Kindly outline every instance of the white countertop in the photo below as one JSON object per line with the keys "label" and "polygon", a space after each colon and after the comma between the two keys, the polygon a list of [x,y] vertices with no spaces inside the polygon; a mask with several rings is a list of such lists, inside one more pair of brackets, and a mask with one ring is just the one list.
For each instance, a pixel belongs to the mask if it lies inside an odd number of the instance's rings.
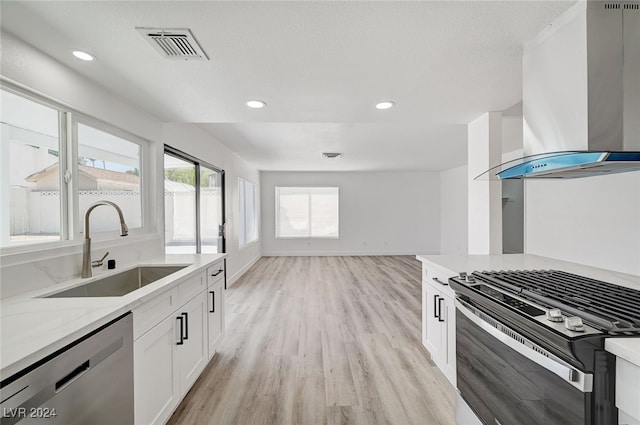
{"label": "white countertop", "polygon": [[[474,271],[493,270],[526,270],[557,269],[618,285],[640,290],[640,276],[627,274],[539,256],[526,254],[507,254],[503,255],[417,255],[418,260],[430,262],[449,270],[456,274],[463,271],[469,273]],[[635,364],[640,365],[640,337],[631,337],[629,338],[608,338],[605,342],[606,350]]]}
{"label": "white countertop", "polygon": [[640,338],[608,338],[605,342],[605,349],[610,352],[623,359],[640,367]]}
{"label": "white countertop", "polygon": [[422,261],[426,260],[449,270],[456,274],[463,271],[469,273],[474,271],[493,270],[529,270],[556,269],[600,280],[614,284],[640,290],[640,276],[627,274],[554,259],[530,254],[506,254],[502,255],[419,255],[415,258]]}
{"label": "white countertop", "polygon": [[[83,335],[96,329],[173,286],[176,282],[221,259],[226,258],[226,254],[178,254],[168,255],[133,266],[108,271],[97,275],[90,279],[75,279],[2,300],[0,304],[0,380],[4,379],[72,342]],[[61,290],[87,283],[104,276],[121,272],[140,265],[189,265],[183,269],[121,297],[53,298],[38,298]]]}

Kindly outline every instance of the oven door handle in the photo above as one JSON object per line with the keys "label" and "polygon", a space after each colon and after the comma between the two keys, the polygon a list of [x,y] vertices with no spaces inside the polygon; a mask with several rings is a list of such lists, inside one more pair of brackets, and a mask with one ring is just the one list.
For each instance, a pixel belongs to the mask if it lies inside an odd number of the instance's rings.
{"label": "oven door handle", "polygon": [[471,321],[487,333],[502,343],[525,357],[558,376],[584,393],[588,393],[592,392],[593,382],[593,375],[581,371],[557,358],[551,353],[529,341],[527,338],[519,334],[492,318],[498,326],[508,330],[508,334],[480,317],[479,314],[486,315],[486,313],[482,312],[477,313],[475,308],[458,298],[455,301],[456,308]]}

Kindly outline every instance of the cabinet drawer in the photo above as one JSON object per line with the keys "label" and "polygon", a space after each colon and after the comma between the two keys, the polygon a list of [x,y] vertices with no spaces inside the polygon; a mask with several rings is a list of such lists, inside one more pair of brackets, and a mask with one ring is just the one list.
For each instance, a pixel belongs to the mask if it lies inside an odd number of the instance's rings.
{"label": "cabinet drawer", "polygon": [[456,273],[446,269],[423,261],[422,271],[423,275],[422,277],[423,281],[437,288],[450,297],[453,298],[455,294],[448,284],[449,278],[458,275]]}
{"label": "cabinet drawer", "polygon": [[174,287],[133,310],[133,317],[134,323],[133,336],[135,340],[157,324],[170,314],[181,304],[178,300],[178,287]]}
{"label": "cabinet drawer", "polygon": [[223,280],[225,273],[224,260],[218,262],[207,268],[207,286],[210,287]]}
{"label": "cabinet drawer", "polygon": [[182,305],[190,300],[199,293],[206,289],[206,282],[204,273],[199,273],[187,279],[180,283],[178,287],[179,291],[179,300],[178,305]]}

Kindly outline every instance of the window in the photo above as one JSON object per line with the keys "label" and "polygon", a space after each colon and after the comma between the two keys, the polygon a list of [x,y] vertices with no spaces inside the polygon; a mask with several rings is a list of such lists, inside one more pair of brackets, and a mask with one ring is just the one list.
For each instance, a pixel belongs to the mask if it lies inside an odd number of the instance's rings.
{"label": "window", "polygon": [[[130,229],[142,227],[142,213],[140,172],[141,166],[140,145],[81,123],[77,123],[78,148],[77,183],[80,216],[78,226],[80,233],[84,233],[84,213],[90,205],[100,200],[106,200],[114,202],[121,208],[127,224]],[[91,232],[98,232],[119,229],[119,222],[113,212],[106,208],[93,210],[91,218]]]}
{"label": "window", "polygon": [[256,185],[239,177],[238,182],[239,214],[239,245],[242,246],[258,240],[257,227],[257,213],[256,190]]}
{"label": "window", "polygon": [[58,240],[62,239],[61,220],[62,205],[60,187],[60,111],[2,89],[0,98],[1,110],[1,157],[2,236],[1,247],[3,247]]}
{"label": "window", "polygon": [[[129,229],[142,228],[143,222],[142,157],[146,142],[118,129],[3,83],[0,89],[1,142],[0,159],[2,178],[0,188],[2,211],[0,222],[0,249],[54,241],[79,239],[84,231],[84,213],[91,204],[99,200],[111,200],[121,207]],[[100,207],[92,215],[92,232],[95,237],[100,232],[120,229],[115,212]]]}
{"label": "window", "polygon": [[339,238],[339,187],[276,187],[276,238]]}
{"label": "window", "polygon": [[204,164],[199,160],[168,146],[165,146],[164,164],[165,216],[165,252],[170,254],[177,253],[224,253],[224,171]]}

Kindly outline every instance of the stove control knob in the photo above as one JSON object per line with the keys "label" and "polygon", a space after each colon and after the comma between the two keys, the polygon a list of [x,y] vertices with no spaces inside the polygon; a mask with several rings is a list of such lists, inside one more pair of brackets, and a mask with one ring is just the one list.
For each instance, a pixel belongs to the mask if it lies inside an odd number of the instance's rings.
{"label": "stove control knob", "polygon": [[464,281],[465,279],[466,281],[467,273],[465,272],[460,272],[459,274],[459,278]]}
{"label": "stove control knob", "polygon": [[469,283],[475,283],[476,281],[475,277],[470,275],[469,274],[466,278],[466,282]]}
{"label": "stove control knob", "polygon": [[584,325],[581,318],[577,317],[573,316],[575,317],[567,317],[565,320],[565,327],[569,330],[579,332],[583,332],[584,330]]}
{"label": "stove control knob", "polygon": [[560,310],[558,309],[551,309],[546,312],[546,318],[548,321],[555,322],[562,322],[564,319]]}

